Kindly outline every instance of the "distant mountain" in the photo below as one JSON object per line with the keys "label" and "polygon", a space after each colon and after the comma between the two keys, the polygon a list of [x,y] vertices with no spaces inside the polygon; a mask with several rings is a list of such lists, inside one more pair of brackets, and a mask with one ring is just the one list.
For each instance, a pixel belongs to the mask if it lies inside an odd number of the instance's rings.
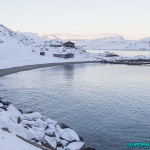
{"label": "distant mountain", "polygon": [[116,34],[85,34],[81,35],[65,34],[46,34],[30,33],[26,32],[24,33],[12,31],[12,30],[2,25],[0,25],[0,46],[3,45],[7,45],[19,47],[24,46],[26,46],[37,49],[38,48],[40,49],[45,47],[49,49],[50,45],[59,45],[68,40],[74,40],[76,46],[79,46],[84,48],[85,49],[99,49],[126,50],[150,50],[150,37],[145,38],[137,40],[127,40],[123,38],[124,37]]}
{"label": "distant mountain", "polygon": [[60,42],[61,41],[60,38],[59,38],[53,34],[43,34],[33,33],[27,32],[23,32],[22,34],[27,36],[33,39],[37,42],[38,41],[39,42],[48,41],[52,41],[53,40],[54,41],[55,40]]}
{"label": "distant mountain", "polygon": [[121,36],[117,36],[113,37],[110,37],[102,38],[91,40],[76,40],[76,45],[84,47],[86,49],[104,49],[121,50],[150,50],[150,38],[146,38],[138,40],[126,40]]}
{"label": "distant mountain", "polygon": [[116,34],[107,34],[103,33],[97,34],[79,34],[81,35],[75,34],[67,34],[69,33],[65,34],[66,33],[62,34],[54,34],[61,39],[66,40],[76,40],[74,41],[79,40],[90,40],[102,38],[113,37],[117,37],[120,35]]}
{"label": "distant mountain", "polygon": [[59,45],[63,42],[59,38],[52,34],[46,34],[40,35],[36,33],[24,33],[12,31],[12,30],[8,28],[3,25],[0,24],[0,46],[7,47],[14,47],[18,48],[27,46],[32,49],[37,49],[39,46],[39,49],[43,47],[47,47],[51,45]]}

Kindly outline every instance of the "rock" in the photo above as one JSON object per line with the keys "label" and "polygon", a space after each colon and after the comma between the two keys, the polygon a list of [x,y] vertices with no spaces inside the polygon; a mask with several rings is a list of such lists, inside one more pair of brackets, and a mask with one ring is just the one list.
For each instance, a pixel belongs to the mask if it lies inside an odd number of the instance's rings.
{"label": "rock", "polygon": [[65,147],[65,150],[84,150],[85,148],[85,143],[83,142],[73,142],[69,144],[67,145],[69,146]]}
{"label": "rock", "polygon": [[43,129],[41,128],[32,126],[32,128],[34,132],[33,133],[37,136],[39,140],[43,140],[43,139],[45,135],[45,133]]}
{"label": "rock", "polygon": [[48,124],[51,124],[55,126],[57,123],[58,122],[49,118],[48,119],[47,118],[45,122]]}
{"label": "rock", "polygon": [[19,125],[21,121],[20,117],[18,117],[17,122]]}
{"label": "rock", "polygon": [[54,130],[55,132],[55,126],[51,124],[48,124],[48,128]]}
{"label": "rock", "polygon": [[2,101],[2,104],[8,106],[12,103],[8,102]]}
{"label": "rock", "polygon": [[21,116],[20,116],[22,120],[27,120],[32,121],[38,119],[38,118],[42,118],[41,114],[39,112],[35,112],[33,113],[25,114],[21,114]]}
{"label": "rock", "polygon": [[46,123],[42,120],[39,118],[37,119],[36,120],[37,125],[40,129],[41,128],[45,130],[47,127],[47,123]]}
{"label": "rock", "polygon": [[83,142],[83,137],[79,136],[80,141]]}
{"label": "rock", "polygon": [[73,141],[80,141],[79,137],[75,131],[69,128],[61,129],[59,125],[56,125],[56,130],[61,138],[62,139],[72,142]]}
{"label": "rock", "polygon": [[[62,123],[59,126],[56,121],[49,118],[44,121],[44,120],[40,113],[36,112],[31,112],[31,111],[26,114],[23,114],[23,111],[16,108],[11,104],[6,102],[2,103],[0,101],[0,106],[1,120],[8,121],[9,123],[8,122],[9,126],[11,124],[10,128],[8,128],[12,133],[24,138],[35,142],[43,146],[48,149],[55,150],[85,150],[85,146],[84,141],[83,143],[83,138],[77,135],[77,133],[66,125]],[[86,150],[94,150],[96,149],[92,148],[88,147]]]}
{"label": "rock", "polygon": [[37,143],[40,142],[38,139],[32,138],[31,140]]}
{"label": "rock", "polygon": [[61,140],[59,136],[58,132],[55,131],[55,135],[58,143],[60,140]]}
{"label": "rock", "polygon": [[49,135],[47,136],[55,137],[55,131],[56,130],[50,129],[49,128],[45,130],[45,134]]}
{"label": "rock", "polygon": [[35,113],[32,111],[27,111],[26,114]]}
{"label": "rock", "polygon": [[18,116],[22,115],[21,114],[20,111],[11,104],[7,107],[7,110],[8,112],[13,114],[14,115],[18,118]]}
{"label": "rock", "polygon": [[54,149],[56,149],[56,138],[52,137],[46,136],[44,138],[47,143]]}
{"label": "rock", "polygon": [[2,103],[2,98],[0,96],[0,103]]}
{"label": "rock", "polygon": [[18,112],[19,110],[21,114],[23,114],[23,110],[22,109],[18,109]]}
{"label": "rock", "polygon": [[23,120],[19,123],[25,126],[29,126],[28,127],[32,128],[32,126],[33,126],[37,127],[38,125],[36,121],[33,121]]}
{"label": "rock", "polygon": [[0,107],[0,109],[2,109],[6,111],[7,111],[7,107],[8,106],[4,105]]}
{"label": "rock", "polygon": [[4,104],[0,103],[0,107],[3,107],[3,105]]}
{"label": "rock", "polygon": [[68,128],[72,129],[70,127],[62,123],[59,124],[59,126],[63,129]]}
{"label": "rock", "polygon": [[66,147],[67,146],[69,142],[65,140],[61,140],[60,143],[62,143],[63,147]]}
{"label": "rock", "polygon": [[65,149],[61,147],[57,147],[57,149],[55,150],[65,150]]}
{"label": "rock", "polygon": [[58,142],[57,145],[57,147],[63,147],[63,144],[60,142]]}
{"label": "rock", "polygon": [[97,150],[94,148],[89,147],[84,150]]}
{"label": "rock", "polygon": [[47,142],[42,142],[44,141],[41,142],[42,146],[43,146],[51,150],[56,150]]}

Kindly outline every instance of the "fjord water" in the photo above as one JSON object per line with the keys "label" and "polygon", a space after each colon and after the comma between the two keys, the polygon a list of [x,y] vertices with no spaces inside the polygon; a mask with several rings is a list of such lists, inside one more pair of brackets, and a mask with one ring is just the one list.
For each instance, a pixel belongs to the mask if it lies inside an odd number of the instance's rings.
{"label": "fjord water", "polygon": [[150,57],[150,50],[146,50],[148,51],[144,50],[143,51],[141,50],[87,50],[87,52],[94,53],[103,53],[107,51],[113,53],[114,53],[120,56],[126,57],[130,56],[131,57],[139,55],[144,55]]}
{"label": "fjord water", "polygon": [[43,115],[64,123],[77,131],[77,133],[83,137],[88,146],[92,146],[99,150],[121,150],[128,149],[128,142],[150,142],[150,67],[148,66],[113,65],[107,64],[94,63],[92,64],[81,64],[71,65],[52,67],[17,73],[15,74],[0,78],[0,96],[6,100],[8,100],[14,104],[18,108],[25,110],[32,110],[40,112]]}

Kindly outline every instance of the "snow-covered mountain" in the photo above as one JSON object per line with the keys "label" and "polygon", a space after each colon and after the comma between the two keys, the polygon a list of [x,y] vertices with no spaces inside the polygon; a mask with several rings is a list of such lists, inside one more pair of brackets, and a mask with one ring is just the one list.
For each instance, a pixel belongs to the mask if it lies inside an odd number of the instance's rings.
{"label": "snow-covered mountain", "polygon": [[41,34],[35,33],[25,32],[21,33],[20,31],[20,33],[33,39],[34,39],[35,42],[38,42],[51,41],[54,45],[56,41],[56,44],[62,41],[62,40],[53,34]]}
{"label": "snow-covered mountain", "polygon": [[17,32],[15,32],[4,26],[0,24],[0,41],[1,45],[6,45],[4,46],[8,45],[6,46],[10,45],[15,46],[13,45],[20,46],[30,46],[35,44],[33,43],[35,43],[33,39],[29,38],[29,37],[24,35]]}
{"label": "snow-covered mountain", "polygon": [[[38,34],[32,33],[22,33],[13,31],[2,25],[0,25],[0,68],[7,68],[17,66],[29,65],[34,64],[40,64],[47,63],[68,61],[68,60],[53,57],[53,54],[60,53],[72,53],[74,54],[74,58],[69,61],[77,61],[85,60],[86,55],[86,54],[83,49],[80,48],[76,49],[71,48],[73,49],[66,48],[61,46],[63,41],[58,38],[54,35],[45,35],[39,36]],[[44,57],[40,55],[41,50],[42,51],[46,52],[45,53]],[[86,59],[87,61],[89,57],[87,57]]]}
{"label": "snow-covered mountain", "polygon": [[122,37],[122,36],[115,34],[89,34],[83,35],[63,34],[55,34],[57,35],[51,34],[45,34],[31,33],[25,32],[25,33],[13,31],[2,25],[0,25],[0,45],[20,47],[27,46],[33,49],[37,49],[38,45],[39,47],[40,48],[44,47],[48,47],[51,45],[61,45],[64,41],[74,39],[76,46],[80,46],[84,48],[85,49],[98,49],[125,50],[150,50],[150,37],[137,40],[127,40]]}
{"label": "snow-covered mountain", "polygon": [[103,49],[120,50],[150,50],[150,38],[146,38],[137,40],[127,40],[125,39],[121,36],[113,36],[115,37],[110,37],[102,38],[91,40],[76,40],[76,45],[84,47],[86,49]]}

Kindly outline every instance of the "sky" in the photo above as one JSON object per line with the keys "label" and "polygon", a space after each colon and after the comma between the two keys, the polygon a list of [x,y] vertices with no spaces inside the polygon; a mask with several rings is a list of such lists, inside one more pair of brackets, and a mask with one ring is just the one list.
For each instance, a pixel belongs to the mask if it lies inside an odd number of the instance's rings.
{"label": "sky", "polygon": [[58,33],[60,34],[65,33],[81,35],[82,34],[88,35],[93,34],[106,33],[123,35],[125,37],[129,39],[136,39],[146,37],[150,37],[150,0],[0,0],[0,24],[2,24],[9,28],[23,32],[48,33],[54,33],[52,34]]}

